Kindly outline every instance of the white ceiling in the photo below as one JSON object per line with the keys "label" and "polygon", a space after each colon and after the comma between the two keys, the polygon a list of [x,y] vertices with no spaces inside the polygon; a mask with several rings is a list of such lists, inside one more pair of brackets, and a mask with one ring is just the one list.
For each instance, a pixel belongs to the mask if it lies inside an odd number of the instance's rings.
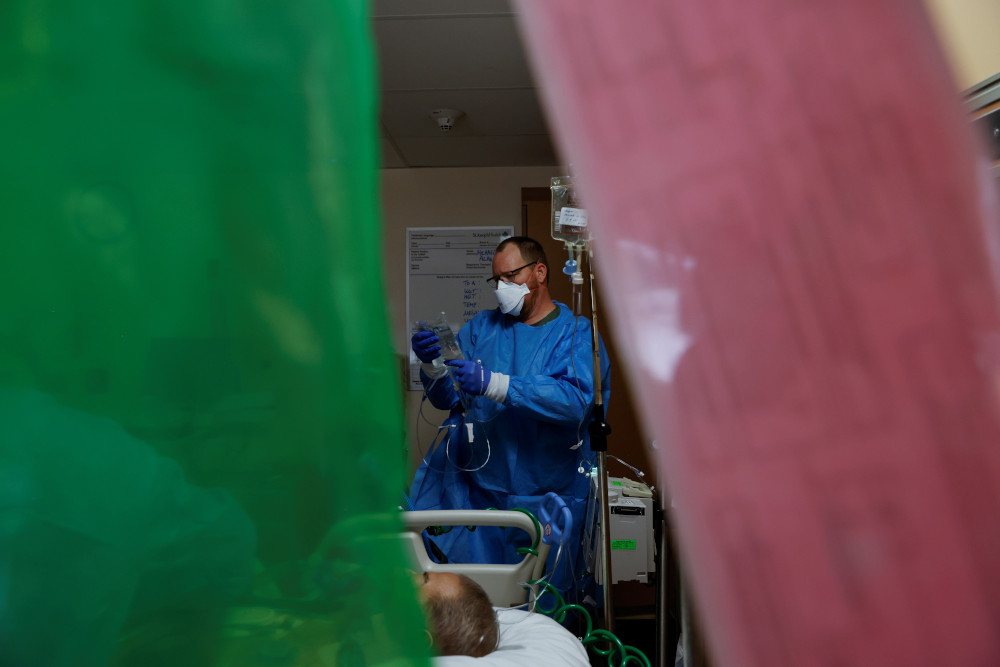
{"label": "white ceiling", "polygon": [[[372,0],[374,36],[377,44],[380,73],[382,167],[388,168],[498,166],[542,166],[559,164],[546,124],[528,62],[519,36],[513,7],[508,0]],[[442,131],[429,112],[442,107],[464,111],[450,131]]]}

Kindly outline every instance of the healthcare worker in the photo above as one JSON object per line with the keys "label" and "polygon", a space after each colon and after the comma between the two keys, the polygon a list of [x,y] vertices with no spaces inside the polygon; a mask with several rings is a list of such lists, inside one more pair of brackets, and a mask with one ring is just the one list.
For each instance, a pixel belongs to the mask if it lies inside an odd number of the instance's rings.
{"label": "healthcare worker", "polygon": [[[572,512],[573,532],[566,535],[558,569],[552,570],[558,549],[552,548],[546,571],[553,574],[551,582],[565,597],[581,568],[578,559],[589,481],[580,469],[589,471],[593,461],[587,429],[594,400],[592,332],[589,319],[575,317],[570,308],[551,299],[548,289],[549,265],[541,244],[527,237],[511,237],[498,244],[488,282],[495,290],[500,307],[479,312],[458,333],[457,340],[464,357],[441,364],[441,342],[432,332],[417,332],[410,343],[421,364],[421,376],[428,400],[437,408],[450,411],[443,442],[420,464],[409,495],[415,509],[526,509],[538,516],[543,496],[550,490],[560,495]],[[478,526],[473,532],[463,527],[432,538],[435,544],[452,562],[519,562],[518,548],[531,545],[524,531]],[[609,361],[601,342],[601,372],[604,404],[609,400]]]}

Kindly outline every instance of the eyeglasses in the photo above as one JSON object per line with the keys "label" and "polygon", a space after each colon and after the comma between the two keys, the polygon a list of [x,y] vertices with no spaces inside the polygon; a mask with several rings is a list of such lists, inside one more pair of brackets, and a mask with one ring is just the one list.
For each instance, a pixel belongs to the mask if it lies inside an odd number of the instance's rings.
{"label": "eyeglasses", "polygon": [[498,276],[491,277],[486,280],[487,284],[493,289],[498,288],[498,281],[502,280],[506,282],[512,282],[518,273],[525,268],[537,264],[539,260],[536,260],[511,271],[503,272]]}

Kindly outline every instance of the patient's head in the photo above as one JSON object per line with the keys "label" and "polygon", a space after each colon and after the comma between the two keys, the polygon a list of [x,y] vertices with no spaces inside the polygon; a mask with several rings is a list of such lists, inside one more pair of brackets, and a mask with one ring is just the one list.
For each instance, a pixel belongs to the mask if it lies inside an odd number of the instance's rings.
{"label": "patient's head", "polygon": [[420,599],[427,615],[435,651],[440,655],[464,655],[474,657],[481,657],[490,653],[495,649],[498,637],[498,629],[494,611],[486,592],[474,581],[465,575],[443,572],[434,572],[421,574],[418,581]]}

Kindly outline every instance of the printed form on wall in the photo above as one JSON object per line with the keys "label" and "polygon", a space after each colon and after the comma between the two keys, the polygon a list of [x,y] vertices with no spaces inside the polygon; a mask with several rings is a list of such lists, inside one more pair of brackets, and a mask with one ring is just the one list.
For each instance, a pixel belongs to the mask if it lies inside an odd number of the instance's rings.
{"label": "printed form on wall", "polygon": [[[513,227],[508,226],[492,227],[427,227],[407,229],[407,312],[408,340],[418,329],[418,322],[436,322],[445,312],[452,329],[456,332],[479,311],[497,305],[485,280],[491,276],[494,251],[501,240],[513,235]],[[419,361],[411,350],[409,362],[409,390],[422,390],[419,375]]]}

